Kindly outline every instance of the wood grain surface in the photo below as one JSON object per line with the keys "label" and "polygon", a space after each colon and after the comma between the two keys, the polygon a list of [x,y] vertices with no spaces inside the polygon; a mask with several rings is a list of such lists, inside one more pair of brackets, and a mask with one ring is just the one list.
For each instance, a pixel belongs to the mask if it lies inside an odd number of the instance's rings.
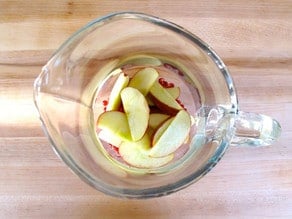
{"label": "wood grain surface", "polygon": [[[272,0],[244,1],[239,0],[211,1],[177,1],[161,0],[125,1],[103,0],[68,1],[62,0],[50,1],[34,0],[26,1],[14,0],[8,1],[0,0],[0,218],[143,218],[292,218],[292,0],[276,1]],[[93,19],[115,11],[139,11],[162,17],[178,24],[193,32],[211,45],[223,59],[228,67],[236,84],[241,110],[262,113],[272,116],[281,123],[283,131],[281,139],[272,146],[261,148],[247,148],[231,147],[216,167],[200,181],[183,190],[169,196],[147,200],[123,200],[107,196],[91,188],[74,175],[54,153],[42,131],[32,97],[33,82],[45,63],[62,42],[78,29]]]}

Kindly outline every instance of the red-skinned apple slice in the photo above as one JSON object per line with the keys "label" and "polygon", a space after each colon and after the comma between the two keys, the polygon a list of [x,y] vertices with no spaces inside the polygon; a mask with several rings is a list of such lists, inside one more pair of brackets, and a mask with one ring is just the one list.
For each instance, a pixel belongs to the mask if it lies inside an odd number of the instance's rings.
{"label": "red-skinned apple slice", "polygon": [[174,118],[170,123],[168,127],[162,134],[155,142],[153,145],[149,154],[152,157],[163,157],[175,152],[184,142],[188,136],[190,131],[191,123],[190,115],[184,110],[180,110]]}
{"label": "red-skinned apple slice", "polygon": [[176,115],[179,110],[182,110],[182,108],[180,104],[161,86],[158,81],[155,81],[149,92],[151,99],[157,107],[161,109],[164,112],[170,115]]}
{"label": "red-skinned apple slice", "polygon": [[127,119],[126,114],[118,111],[106,111],[100,115],[97,121],[97,127],[101,129],[106,131],[109,134],[126,141],[131,140],[131,135],[130,130]]}
{"label": "red-skinned apple slice", "polygon": [[148,104],[143,94],[136,89],[131,87],[125,87],[121,92],[121,97],[124,110],[127,116],[128,123],[129,125],[132,138],[133,141],[136,141],[142,138],[145,133],[148,126],[149,116],[149,112],[150,112]]}
{"label": "red-skinned apple slice", "polygon": [[128,86],[131,87],[138,89],[144,96],[146,96],[153,84],[155,82],[159,75],[157,71],[153,68],[144,68],[136,73],[132,79],[130,81]]}
{"label": "red-skinned apple slice", "polygon": [[121,102],[121,99],[120,94],[121,90],[127,86],[129,82],[129,76],[125,75],[121,72],[118,77],[114,85],[110,94],[108,104],[106,108],[108,112],[109,111],[114,110],[118,110],[120,106]]}
{"label": "red-skinned apple slice", "polygon": [[152,127],[150,128],[155,129],[159,127],[163,122],[167,120],[170,116],[165,114],[159,113],[151,113],[149,117],[149,127]]}
{"label": "red-skinned apple slice", "polygon": [[163,166],[170,162],[173,159],[174,155],[172,154],[169,155],[164,157],[158,158],[151,157],[149,156],[149,152],[151,147],[151,143],[150,138],[147,133],[143,136],[143,138],[138,141],[134,142],[130,142],[130,141],[122,143],[119,148],[119,152],[121,156],[126,162],[132,166],[134,166],[140,168],[155,168]]}
{"label": "red-skinned apple slice", "polygon": [[175,99],[177,99],[180,95],[180,88],[178,87],[173,87],[169,88],[165,88],[170,95]]}

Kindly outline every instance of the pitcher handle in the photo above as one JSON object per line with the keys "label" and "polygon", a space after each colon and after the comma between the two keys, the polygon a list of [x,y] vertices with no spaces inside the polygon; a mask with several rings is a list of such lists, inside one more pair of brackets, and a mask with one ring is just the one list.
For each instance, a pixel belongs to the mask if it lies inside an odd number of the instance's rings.
{"label": "pitcher handle", "polygon": [[234,135],[231,141],[231,145],[236,146],[265,146],[270,145],[274,142],[280,137],[281,131],[281,127],[278,121],[268,116],[260,114],[247,112],[239,111],[235,117],[234,130]]}

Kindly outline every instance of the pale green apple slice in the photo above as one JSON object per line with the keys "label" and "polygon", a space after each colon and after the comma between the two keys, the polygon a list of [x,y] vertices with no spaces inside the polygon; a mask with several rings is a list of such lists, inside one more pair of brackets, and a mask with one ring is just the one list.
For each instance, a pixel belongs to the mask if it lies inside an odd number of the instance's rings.
{"label": "pale green apple slice", "polygon": [[158,108],[159,108],[164,112],[171,115],[176,115],[176,114],[178,111],[183,109],[179,103],[168,93],[166,89],[161,86],[158,81],[155,81],[155,82],[151,88],[150,89],[149,94],[152,100]]}
{"label": "pale green apple slice", "polygon": [[131,135],[126,114],[118,111],[106,111],[99,116],[97,122],[97,127],[103,130],[104,130],[111,135],[115,136],[115,138],[119,138],[122,140],[131,140]]}
{"label": "pale green apple slice", "polygon": [[130,81],[128,86],[131,87],[138,89],[144,96],[146,96],[153,84],[155,82],[159,75],[157,71],[153,68],[144,68],[136,73],[132,79]]}
{"label": "pale green apple slice", "polygon": [[164,133],[169,126],[170,124],[174,119],[174,117],[172,117],[170,118],[165,121],[158,127],[153,136],[152,141],[152,145],[155,145],[160,138]]}
{"label": "pale green apple slice", "polygon": [[141,140],[134,142],[129,141],[122,143],[119,148],[119,152],[121,156],[129,165],[140,168],[157,168],[165,165],[171,161],[173,159],[174,155],[173,154],[160,158],[149,157],[149,152],[151,147],[151,143],[150,138],[146,133]]}
{"label": "pale green apple slice", "polygon": [[120,106],[121,102],[121,99],[120,94],[121,90],[127,86],[129,82],[129,76],[128,76],[121,72],[118,77],[111,91],[109,98],[108,104],[106,108],[107,111],[116,110],[118,110]]}
{"label": "pale green apple slice", "polygon": [[157,128],[165,121],[170,117],[169,115],[160,113],[151,113],[149,117],[149,127],[153,128],[151,129],[155,129]]}
{"label": "pale green apple slice", "polygon": [[175,99],[177,99],[180,95],[180,88],[178,87],[173,87],[169,88],[165,88],[170,95]]}
{"label": "pale green apple slice", "polygon": [[121,92],[121,98],[125,113],[126,113],[127,118],[133,142],[134,141],[136,141],[142,138],[145,133],[148,126],[149,116],[149,112],[150,112],[148,104],[143,94],[136,89],[131,87],[125,87]]}
{"label": "pale green apple slice", "polygon": [[171,122],[168,127],[163,133],[155,142],[153,145],[149,154],[152,157],[163,157],[175,152],[184,142],[188,136],[190,131],[191,125],[191,120],[190,116],[188,112],[184,110],[180,110]]}
{"label": "pale green apple slice", "polygon": [[122,139],[114,134],[110,133],[110,132],[103,129],[99,132],[98,137],[102,140],[116,147],[119,147],[122,142],[123,142]]}
{"label": "pale green apple slice", "polygon": [[148,55],[136,55],[134,56],[128,57],[120,61],[122,62],[119,62],[123,65],[129,64],[141,66],[157,66],[162,65],[162,63],[158,58]]}

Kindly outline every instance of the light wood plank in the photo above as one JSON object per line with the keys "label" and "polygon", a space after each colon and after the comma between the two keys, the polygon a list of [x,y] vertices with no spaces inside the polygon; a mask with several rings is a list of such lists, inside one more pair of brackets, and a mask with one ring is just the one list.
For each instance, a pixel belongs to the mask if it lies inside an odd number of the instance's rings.
{"label": "light wood plank", "polygon": [[[292,218],[292,83],[292,1],[288,0],[274,1],[270,0],[260,1],[225,0],[221,1],[183,1],[153,0],[137,1],[127,0],[123,1],[103,0],[67,1],[63,0],[51,1],[40,1],[0,0],[0,218],[131,218],[168,218],[287,218]],[[241,110],[266,114],[280,121],[283,131],[281,138],[272,146],[261,148],[230,147],[222,159],[213,170],[196,183],[185,189],[169,196],[147,200],[123,200],[107,196],[85,184],[57,157],[43,132],[33,101],[33,83],[43,66],[58,47],[73,33],[93,19],[113,12],[126,10],[139,11],[165,18],[186,28],[201,38],[214,48],[228,66],[236,86]]]}

